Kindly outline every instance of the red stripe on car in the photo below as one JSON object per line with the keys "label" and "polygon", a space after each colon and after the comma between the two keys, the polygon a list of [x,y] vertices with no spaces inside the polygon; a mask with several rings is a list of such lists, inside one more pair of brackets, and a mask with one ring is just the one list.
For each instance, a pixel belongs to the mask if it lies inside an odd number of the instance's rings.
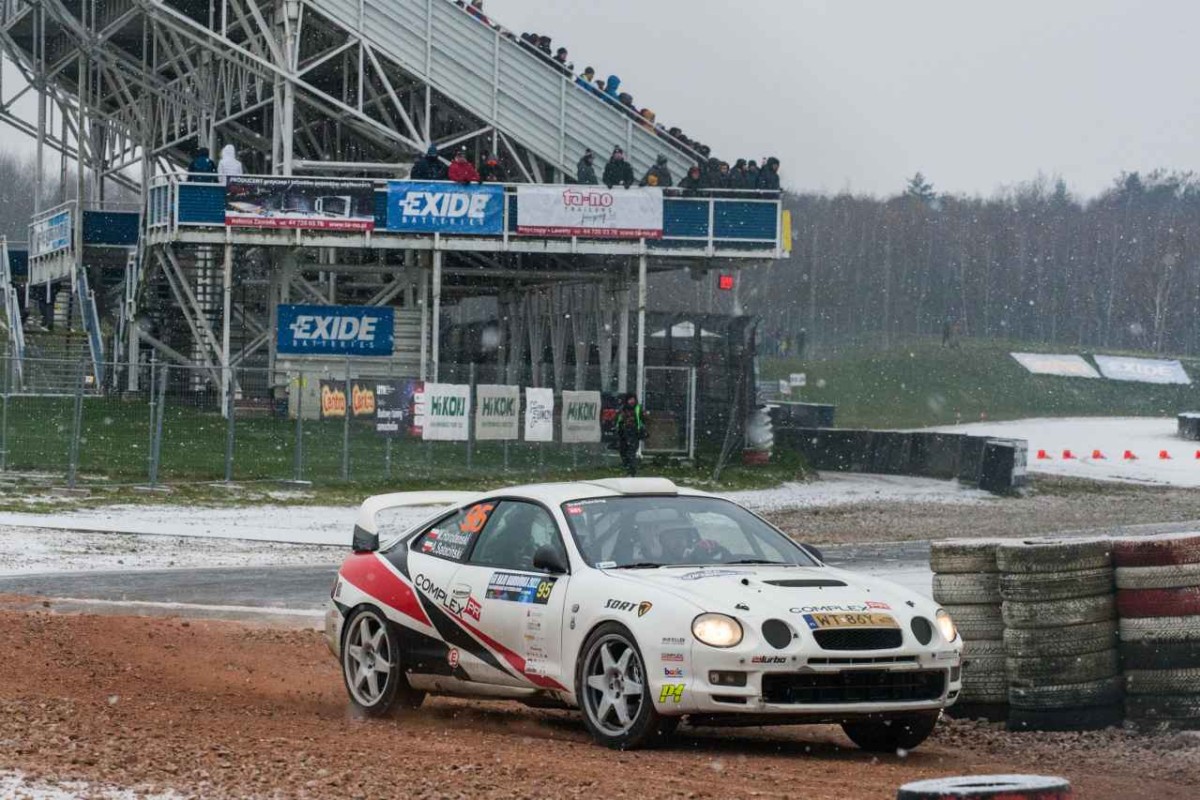
{"label": "red stripe on car", "polygon": [[340,573],[342,578],[380,602],[406,615],[427,626],[433,627],[431,621],[421,606],[413,588],[391,570],[376,554],[371,553],[353,554],[343,563]]}

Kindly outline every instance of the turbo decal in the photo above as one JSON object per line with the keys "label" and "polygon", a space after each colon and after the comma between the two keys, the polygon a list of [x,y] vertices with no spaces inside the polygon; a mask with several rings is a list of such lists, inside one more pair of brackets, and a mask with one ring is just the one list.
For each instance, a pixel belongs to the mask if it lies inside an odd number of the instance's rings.
{"label": "turbo decal", "polygon": [[391,571],[378,555],[373,553],[352,554],[344,563],[340,572],[341,578],[381,603],[427,626],[431,626],[430,618],[424,611],[416,593],[410,585]]}

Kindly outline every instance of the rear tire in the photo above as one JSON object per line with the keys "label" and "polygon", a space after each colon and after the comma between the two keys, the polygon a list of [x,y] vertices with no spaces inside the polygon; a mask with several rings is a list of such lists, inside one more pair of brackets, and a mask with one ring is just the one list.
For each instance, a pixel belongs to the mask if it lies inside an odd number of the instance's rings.
{"label": "rear tire", "polygon": [[846,735],[863,751],[876,753],[894,753],[900,750],[912,750],[925,741],[933,733],[941,713],[936,711],[881,719],[864,720],[842,723],[842,728]]}
{"label": "rear tire", "polygon": [[400,656],[399,629],[374,607],[364,606],[353,611],[346,622],[341,659],[343,679],[353,706],[369,717],[382,717],[399,708],[415,709],[422,704],[426,693],[412,689],[404,673]]}
{"label": "rear tire", "polygon": [[680,718],[663,716],[657,712],[651,694],[648,671],[644,659],[633,635],[622,625],[610,622],[598,626],[586,640],[576,667],[576,693],[587,729],[597,743],[613,749],[628,750],[657,745],[665,741],[679,724]]}

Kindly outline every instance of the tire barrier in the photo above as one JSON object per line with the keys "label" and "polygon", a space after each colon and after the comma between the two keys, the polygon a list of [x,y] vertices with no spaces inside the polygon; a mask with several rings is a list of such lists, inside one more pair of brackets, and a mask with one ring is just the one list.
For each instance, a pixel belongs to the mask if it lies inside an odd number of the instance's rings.
{"label": "tire barrier", "polygon": [[1111,545],[1107,540],[1065,540],[1041,539],[1002,543],[996,550],[1003,618],[1009,705],[1008,728],[1014,731],[1050,731],[1091,730],[1121,723],[1124,714],[1120,656],[1118,646]]}
{"label": "tire barrier", "polygon": [[962,688],[957,703],[947,711],[953,716],[994,719],[1006,719],[1008,681],[1001,609],[1000,578],[996,561],[996,550],[1000,543],[995,540],[950,540],[931,544],[931,565],[935,573],[933,580],[933,596],[953,618],[963,640]]}
{"label": "tire barrier", "polygon": [[1120,646],[1127,699],[1127,718],[1140,727],[1158,729],[1200,729],[1200,534],[1186,533],[1123,539],[1114,542]]}
{"label": "tire barrier", "polygon": [[897,800],[955,800],[959,798],[978,800],[1072,800],[1071,784],[1062,778],[1019,775],[995,775],[942,778],[913,782],[900,787],[896,796]]}
{"label": "tire barrier", "polygon": [[1200,441],[1200,413],[1193,412],[1177,414],[1178,436],[1183,439],[1193,441]]}

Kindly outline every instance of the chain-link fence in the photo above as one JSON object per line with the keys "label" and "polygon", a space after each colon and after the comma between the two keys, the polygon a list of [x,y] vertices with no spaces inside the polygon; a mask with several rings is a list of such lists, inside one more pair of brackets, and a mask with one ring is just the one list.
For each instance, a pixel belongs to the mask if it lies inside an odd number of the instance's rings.
{"label": "chain-link fence", "polygon": [[[506,480],[539,479],[572,471],[619,467],[615,453],[602,443],[562,441],[561,394],[555,394],[552,442],[525,441],[526,392],[517,391],[515,439],[485,439],[477,434],[473,411],[464,422],[464,440],[424,441],[412,394],[424,386],[409,376],[371,374],[352,364],[309,371],[232,369],[227,381],[221,369],[152,361],[138,367],[136,390],[130,390],[127,367],[110,363],[97,370],[91,360],[24,359],[19,368],[12,359],[0,358],[0,470],[63,477],[71,486],[80,481],[132,484],[225,480],[273,480],[324,483],[340,481],[388,481],[430,484],[473,476],[507,475]],[[474,409],[476,376],[471,368],[453,369],[441,382],[463,384]]]}

